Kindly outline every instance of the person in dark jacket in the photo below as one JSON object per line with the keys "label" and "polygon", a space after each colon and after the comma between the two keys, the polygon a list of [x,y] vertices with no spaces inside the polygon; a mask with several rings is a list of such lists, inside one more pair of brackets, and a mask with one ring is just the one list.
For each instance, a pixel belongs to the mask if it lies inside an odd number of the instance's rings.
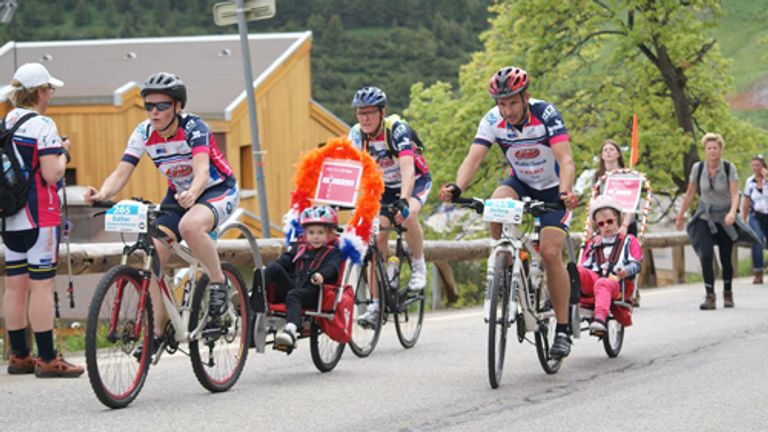
{"label": "person in dark jacket", "polygon": [[297,336],[301,323],[301,309],[315,307],[318,303],[321,285],[337,281],[343,258],[342,253],[335,244],[337,217],[333,209],[323,206],[307,207],[300,215],[299,222],[305,233],[298,243],[265,268],[265,282],[267,287],[274,283],[273,302],[279,303],[284,302],[286,306],[286,326],[275,338],[275,348],[290,353],[296,346]]}

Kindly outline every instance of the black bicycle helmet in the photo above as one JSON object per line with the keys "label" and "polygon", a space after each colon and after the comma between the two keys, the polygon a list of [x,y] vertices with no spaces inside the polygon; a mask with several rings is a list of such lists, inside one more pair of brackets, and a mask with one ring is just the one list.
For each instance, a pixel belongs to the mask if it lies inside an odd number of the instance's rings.
{"label": "black bicycle helmet", "polygon": [[161,93],[166,94],[177,100],[181,101],[182,108],[186,107],[187,95],[185,84],[176,75],[165,72],[159,72],[150,76],[143,84],[140,91],[142,98],[151,93]]}
{"label": "black bicycle helmet", "polygon": [[356,108],[368,106],[375,106],[379,108],[384,108],[387,103],[387,96],[379,87],[367,86],[360,89],[356,92],[352,101],[352,107]]}

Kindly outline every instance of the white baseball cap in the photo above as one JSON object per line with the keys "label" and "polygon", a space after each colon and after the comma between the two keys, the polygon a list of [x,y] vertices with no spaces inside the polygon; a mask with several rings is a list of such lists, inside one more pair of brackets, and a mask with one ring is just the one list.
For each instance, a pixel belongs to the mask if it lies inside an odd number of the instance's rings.
{"label": "white baseball cap", "polygon": [[[51,76],[47,69],[41,63],[26,63],[17,69],[13,77],[13,79],[19,82],[23,87],[28,89],[38,87],[47,84],[57,87],[62,87],[64,82]],[[13,91],[21,88],[10,85],[4,87],[0,90],[0,94],[7,95]]]}

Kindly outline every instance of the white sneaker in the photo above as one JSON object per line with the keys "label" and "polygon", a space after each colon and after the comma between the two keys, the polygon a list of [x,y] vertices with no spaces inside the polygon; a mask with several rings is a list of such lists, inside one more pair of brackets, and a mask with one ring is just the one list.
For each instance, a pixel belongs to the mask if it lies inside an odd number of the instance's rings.
{"label": "white sneaker", "polygon": [[605,323],[598,319],[593,319],[589,326],[590,334],[598,336],[600,336],[604,335],[606,331],[606,327]]}
{"label": "white sneaker", "polygon": [[378,303],[371,303],[367,308],[366,312],[357,319],[358,324],[365,328],[375,328],[378,324],[379,307]]}
{"label": "white sneaker", "polygon": [[295,333],[292,328],[286,328],[275,337],[275,348],[281,351],[285,351],[289,353],[296,347],[296,343],[297,339]]}
{"label": "white sneaker", "polygon": [[412,268],[412,272],[411,277],[409,283],[409,290],[415,291],[419,291],[424,289],[426,285],[427,279],[426,269],[426,265],[422,264],[414,264]]}

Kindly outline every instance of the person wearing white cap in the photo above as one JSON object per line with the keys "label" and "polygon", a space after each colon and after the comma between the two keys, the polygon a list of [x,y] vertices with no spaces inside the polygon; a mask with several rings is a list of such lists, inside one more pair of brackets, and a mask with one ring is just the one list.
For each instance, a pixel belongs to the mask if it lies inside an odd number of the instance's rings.
{"label": "person wearing white cap", "polygon": [[[622,211],[621,204],[611,197],[603,195],[598,197],[591,206],[589,213],[590,219],[597,227],[598,234],[587,241],[584,254],[578,266],[582,292],[583,296],[594,297],[594,316],[589,328],[592,334],[602,337],[605,333],[608,314],[612,300],[620,293],[620,281],[630,279],[640,272],[642,257],[641,245],[634,235],[621,233]],[[632,294],[627,292],[628,298]]]}
{"label": "person wearing white cap", "polygon": [[[30,182],[25,207],[15,213],[3,216],[3,240],[6,250],[6,288],[3,300],[3,313],[10,338],[11,352],[7,370],[11,374],[34,374],[39,377],[76,377],[85,372],[83,368],[69,363],[55,350],[53,341],[54,307],[53,295],[61,216],[57,187],[64,174],[71,144],[68,140],[62,140],[52,119],[43,115],[57,87],[63,86],[63,82],[51,76],[47,69],[39,63],[27,63],[17,69],[10,85],[0,90],[15,106],[5,117],[4,125],[8,130],[17,126],[12,142],[19,165]],[[33,329],[39,356],[34,358],[24,336],[29,323]]]}

